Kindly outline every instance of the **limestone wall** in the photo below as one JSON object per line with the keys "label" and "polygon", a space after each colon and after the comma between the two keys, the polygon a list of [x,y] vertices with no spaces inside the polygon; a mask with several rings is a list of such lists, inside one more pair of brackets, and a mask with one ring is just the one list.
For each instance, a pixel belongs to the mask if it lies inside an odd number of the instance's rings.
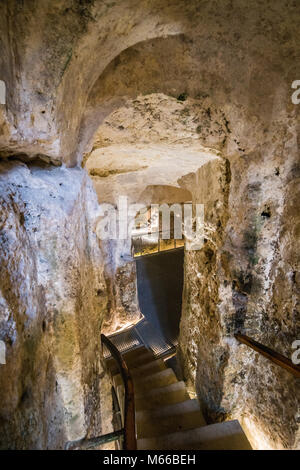
{"label": "limestone wall", "polygon": [[[100,394],[103,403],[107,394],[100,391],[108,388],[101,382],[105,379],[100,360],[100,331],[106,305],[106,296],[102,256],[93,229],[94,220],[97,214],[96,198],[87,175],[84,170],[47,167],[41,168],[14,162],[1,164],[0,181],[0,238],[1,242],[0,261],[0,338],[6,344],[6,365],[0,365],[0,438],[1,448],[62,448],[67,440],[79,438],[92,433],[101,434],[101,428],[110,424],[101,420]],[[109,409],[109,398],[106,402],[107,413]]]}

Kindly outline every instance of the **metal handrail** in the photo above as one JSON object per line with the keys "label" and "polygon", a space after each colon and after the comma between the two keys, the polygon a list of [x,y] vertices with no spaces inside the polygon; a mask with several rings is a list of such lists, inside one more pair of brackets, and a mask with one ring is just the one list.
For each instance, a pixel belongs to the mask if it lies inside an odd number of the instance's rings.
{"label": "metal handrail", "polygon": [[300,378],[300,366],[295,364],[289,359],[277,352],[247,336],[237,332],[234,336],[240,342],[248,346],[268,359],[277,365],[283,368],[292,374],[296,377]]}
{"label": "metal handrail", "polygon": [[109,442],[120,440],[123,436],[123,450],[136,450],[137,446],[135,424],[135,416],[134,389],[133,382],[126,363],[119,351],[116,347],[105,335],[101,334],[101,340],[102,346],[105,345],[118,365],[119,370],[124,384],[125,392],[124,414],[123,421],[124,424],[122,429],[103,435],[91,438],[84,438],[73,441],[68,441],[65,445],[65,450],[90,449]]}
{"label": "metal handrail", "polygon": [[137,448],[135,421],[134,387],[132,378],[129,372],[127,365],[119,351],[116,347],[105,335],[101,334],[101,339],[102,345],[105,345],[110,352],[117,364],[124,384],[125,393],[124,414],[124,439],[123,446],[124,450],[136,450]]}

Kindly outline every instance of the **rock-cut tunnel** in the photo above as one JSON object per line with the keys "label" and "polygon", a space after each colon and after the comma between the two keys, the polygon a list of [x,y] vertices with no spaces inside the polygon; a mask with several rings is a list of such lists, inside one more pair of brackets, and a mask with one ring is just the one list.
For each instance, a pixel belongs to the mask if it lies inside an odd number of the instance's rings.
{"label": "rock-cut tunnel", "polygon": [[[5,0],[0,6],[0,449],[61,449],[134,450],[299,449],[299,318],[300,266],[299,155],[300,3],[293,0],[253,1],[239,0],[117,0],[113,2],[98,0]],[[163,208],[169,208],[170,234],[164,238]],[[174,235],[181,228],[182,238]]]}

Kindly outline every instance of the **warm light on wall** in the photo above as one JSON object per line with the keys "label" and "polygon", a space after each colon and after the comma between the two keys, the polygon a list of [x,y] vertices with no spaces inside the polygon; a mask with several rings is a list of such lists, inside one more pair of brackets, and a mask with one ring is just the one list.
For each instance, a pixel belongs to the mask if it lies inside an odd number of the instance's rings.
{"label": "warm light on wall", "polygon": [[240,423],[251,445],[254,450],[279,450],[283,447],[278,447],[269,441],[266,435],[258,425],[258,424],[253,421],[250,417],[244,417],[240,419]]}

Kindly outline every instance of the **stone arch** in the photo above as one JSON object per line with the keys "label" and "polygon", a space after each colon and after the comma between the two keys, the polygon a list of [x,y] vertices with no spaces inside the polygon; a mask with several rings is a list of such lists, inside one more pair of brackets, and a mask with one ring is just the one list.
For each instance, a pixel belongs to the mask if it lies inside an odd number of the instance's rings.
{"label": "stone arch", "polygon": [[[216,228],[214,237],[208,237],[204,250],[187,258],[187,278],[181,338],[181,348],[186,379],[196,384],[198,395],[205,404],[206,415],[213,421],[233,417],[242,418],[257,447],[292,447],[297,445],[297,425],[295,411],[297,395],[296,382],[282,371],[268,365],[235,343],[233,334],[238,326],[255,335],[256,339],[288,356],[292,339],[296,338],[297,292],[299,284],[297,251],[294,244],[298,228],[299,107],[291,102],[291,84],[299,75],[299,2],[273,0],[271,7],[260,0],[221,0],[196,2],[160,0],[130,0],[113,2],[60,0],[37,2],[8,0],[0,3],[1,54],[0,61],[1,77],[7,85],[7,104],[0,109],[0,157],[19,156],[26,160],[39,155],[53,163],[75,166],[80,163],[83,152],[89,152],[93,120],[98,124],[127,100],[141,95],[162,93],[185,106],[189,100],[196,100],[202,113],[198,131],[198,143],[218,149],[220,157],[184,176],[181,186],[194,187],[195,199],[208,205],[208,222]],[[8,165],[11,178],[4,172],[1,183],[7,188],[8,211],[12,213],[17,227],[24,225],[23,202],[29,198],[26,210],[30,220],[31,193],[22,189],[17,193],[12,166],[27,189],[31,171],[19,163],[12,162]],[[85,237],[87,224],[75,208],[77,200],[82,200],[82,214],[94,196],[84,171],[67,172],[64,167],[56,173],[69,176],[66,184],[78,183],[73,213],[77,214],[82,239],[80,256],[93,264]],[[81,283],[75,282],[78,260],[74,259],[74,281],[78,303],[78,325],[85,318],[92,334],[98,324],[96,297],[102,298],[102,273],[94,284],[88,274],[82,282],[96,287],[97,296],[88,289],[91,298],[88,317],[82,309]],[[99,375],[91,359],[97,358],[98,337],[94,336],[95,346],[89,341],[84,342],[85,360],[84,375]],[[27,256],[36,251],[36,236],[29,232]],[[19,306],[18,327],[24,326],[24,309]],[[73,230],[70,237],[76,247],[81,235]],[[51,233],[41,226],[42,241],[47,242]],[[69,205],[59,222],[70,220]],[[102,259],[95,242],[97,270]],[[12,274],[19,277],[22,264],[13,267]],[[33,307],[41,304],[37,287]],[[56,280],[55,268],[51,265],[49,276]],[[60,235],[65,244],[69,233],[61,231]],[[51,262],[54,250],[46,242]],[[61,277],[65,278],[65,267],[61,265]],[[62,354],[65,341],[62,333],[61,338]],[[67,302],[72,314],[77,310]],[[35,179],[30,189],[35,190],[37,186]],[[35,206],[40,207],[40,194]],[[20,291],[18,281],[13,288]],[[16,433],[11,425],[13,440]],[[18,238],[22,252],[22,238]],[[86,355],[86,344],[91,347]],[[13,378],[18,376],[11,368]],[[36,285],[40,283],[40,270]]]}
{"label": "stone arch", "polygon": [[[208,242],[202,252],[187,258],[187,277],[203,279],[208,287],[201,290],[201,300],[197,282],[192,285],[186,284],[185,301],[181,331],[182,356],[184,364],[186,378],[197,386],[198,396],[206,405],[206,417],[212,421],[226,419],[228,410],[236,417],[245,416],[243,423],[253,440],[258,428],[266,440],[261,446],[272,440],[270,423],[261,416],[249,419],[249,408],[238,398],[233,409],[230,394],[232,387],[230,371],[239,362],[241,369],[246,356],[230,339],[240,320],[242,327],[256,332],[263,340],[262,319],[257,310],[262,298],[268,295],[269,285],[277,282],[264,263],[264,240],[268,239],[275,265],[280,262],[276,248],[278,233],[286,190],[276,176],[278,164],[283,168],[283,174],[290,174],[296,157],[295,148],[286,160],[279,157],[278,149],[286,156],[284,131],[290,130],[291,140],[295,143],[297,123],[297,109],[291,109],[289,75],[295,66],[290,63],[288,72],[273,66],[272,61],[280,62],[280,54],[267,39],[265,45],[273,61],[259,55],[253,46],[244,49],[233,45],[230,52],[227,44],[198,38],[193,41],[185,35],[146,41],[124,51],[110,64],[99,78],[89,96],[80,135],[79,155],[85,150],[88,154],[94,144],[85,139],[90,123],[102,122],[129,99],[133,100],[144,94],[162,92],[184,104],[189,98],[198,100],[207,123],[199,129],[199,142],[218,150],[223,161],[211,163],[210,174],[218,174],[219,187],[213,192],[204,167],[193,175],[186,175],[185,183],[195,185],[198,200],[204,200],[209,207],[209,220],[217,228],[216,237]],[[178,74],[174,73],[176,61],[166,71],[162,65],[164,45],[172,58],[178,54],[193,65],[189,68],[181,67]],[[271,232],[267,224],[260,224],[263,208],[270,200],[275,208]],[[250,393],[247,378],[251,372],[247,370],[240,388]],[[218,363],[218,368],[211,377],[206,376],[207,365],[211,361],[211,371]],[[274,313],[272,324],[282,323],[279,313]],[[212,332],[211,347],[205,346],[208,332]],[[246,213],[243,208],[245,193],[249,196]],[[214,396],[210,395],[211,383],[217,383]],[[203,337],[199,331],[198,318],[202,318]],[[170,85],[172,77],[178,81],[177,88]],[[206,196],[198,184],[205,181]],[[202,306],[191,311],[187,306],[192,304]],[[291,379],[288,386],[293,396],[294,385]],[[285,335],[283,342],[287,349],[289,335]],[[243,224],[236,223],[243,213]],[[291,443],[291,436],[286,433],[285,439]],[[264,382],[259,372],[256,380]],[[274,384],[279,378],[274,373]],[[265,183],[272,180],[272,187]],[[278,419],[277,428],[282,427]]]}

